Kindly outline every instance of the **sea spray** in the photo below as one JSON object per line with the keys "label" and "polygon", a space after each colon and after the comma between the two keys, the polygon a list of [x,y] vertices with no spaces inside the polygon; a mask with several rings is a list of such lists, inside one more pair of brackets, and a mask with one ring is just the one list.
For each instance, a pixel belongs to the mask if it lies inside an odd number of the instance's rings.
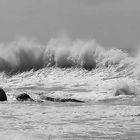
{"label": "sea spray", "polygon": [[139,50],[135,58],[135,67],[133,71],[135,76],[140,77],[140,50]]}
{"label": "sea spray", "polygon": [[136,93],[136,88],[134,84],[130,83],[128,83],[128,82],[123,80],[119,80],[116,85],[115,97],[116,96],[123,95],[135,95]]}
{"label": "sea spray", "polygon": [[93,41],[85,41],[85,42],[78,40],[72,42],[72,40],[70,43],[62,40],[52,39],[48,44],[48,45],[44,54],[44,63],[48,66],[56,65],[56,66],[61,68],[66,67],[82,67],[86,69],[91,69],[96,67],[96,58],[98,54],[97,55],[96,48],[97,46],[95,42]]}
{"label": "sea spray", "polygon": [[126,53],[119,49],[114,48],[108,49],[106,49],[101,46],[94,40],[72,40],[69,38],[65,37],[63,38],[53,38],[46,44],[48,45],[43,45],[37,42],[32,40],[28,40],[24,38],[5,44],[0,43],[0,71],[5,71],[10,73],[14,73],[26,71],[33,69],[36,70],[40,69],[44,67],[52,67],[69,68],[71,67],[76,68],[83,68],[89,70],[99,67],[110,67],[114,66],[123,67],[127,67],[136,61],[135,58],[131,57]]}
{"label": "sea spray", "polygon": [[2,71],[15,72],[20,71],[24,71],[32,69],[38,69],[42,67],[43,67],[42,57],[44,48],[45,47],[35,42],[26,40],[27,39],[19,39],[21,40],[14,41],[8,44],[1,44],[0,47],[0,70]]}
{"label": "sea spray", "polygon": [[99,63],[103,63],[101,64],[105,66],[109,67],[107,66],[117,65],[123,60],[128,57],[128,54],[123,52],[124,51],[114,48],[111,49],[106,51],[105,51],[102,57],[103,57],[102,60],[101,59]]}

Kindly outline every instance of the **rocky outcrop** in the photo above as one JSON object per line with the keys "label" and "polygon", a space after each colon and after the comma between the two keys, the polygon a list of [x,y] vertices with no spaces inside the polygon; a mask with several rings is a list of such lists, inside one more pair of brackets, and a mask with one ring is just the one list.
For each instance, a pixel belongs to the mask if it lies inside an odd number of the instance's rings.
{"label": "rocky outcrop", "polygon": [[19,101],[34,101],[28,94],[24,93],[21,94],[16,97],[16,99]]}
{"label": "rocky outcrop", "polygon": [[15,98],[19,101],[32,101],[41,102],[45,101],[60,102],[72,102],[83,103],[85,102],[80,100],[68,98],[58,98],[45,96],[41,96],[39,100],[33,100],[28,94],[24,93],[19,95]]}
{"label": "rocky outcrop", "polygon": [[85,102],[80,100],[69,98],[64,98],[60,99],[62,98],[57,98],[45,96],[42,96],[41,99],[44,100],[55,102],[72,102],[83,103]]}
{"label": "rocky outcrop", "polygon": [[7,101],[7,97],[5,92],[1,87],[0,89],[0,101]]}

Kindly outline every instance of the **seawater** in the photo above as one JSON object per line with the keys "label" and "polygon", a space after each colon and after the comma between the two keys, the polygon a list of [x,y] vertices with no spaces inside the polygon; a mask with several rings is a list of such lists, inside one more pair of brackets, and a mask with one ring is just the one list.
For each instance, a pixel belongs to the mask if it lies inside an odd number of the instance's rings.
{"label": "seawater", "polygon": [[115,139],[119,140],[126,139],[133,139],[135,140],[140,138],[140,133],[139,135],[140,127],[140,120],[139,116],[132,116],[137,114],[140,110],[140,105],[135,106],[131,105],[120,105],[100,104],[96,105],[90,104],[85,104],[79,105],[81,104],[68,103],[64,104],[60,103],[45,103],[41,104],[21,103],[5,103],[1,104],[0,113],[0,135],[2,139],[7,140],[11,139],[13,140],[17,140],[21,139],[26,140],[31,140],[35,139],[39,140],[54,139],[58,140],[65,139],[77,139],[77,140],[81,139],[85,140],[86,139],[97,139],[102,140]]}
{"label": "seawater", "polygon": [[[0,81],[1,87],[3,87],[6,92],[8,97],[8,101],[0,103],[0,135],[3,140],[10,140],[8,139],[17,140],[21,139],[26,140],[30,140],[35,139],[39,140],[54,139],[72,139],[70,140],[77,139],[97,139],[101,140],[116,139],[120,140],[125,139],[133,139],[135,140],[140,138],[140,105],[139,86],[140,88],[139,78],[134,76],[129,70],[124,69],[120,71],[116,71],[116,67],[110,67],[106,68],[98,68],[91,71],[88,71],[84,69],[74,68],[65,69],[57,68],[44,68],[37,71],[30,71],[17,74],[10,76],[4,73],[1,73]],[[60,103],[47,101],[41,102],[19,102],[15,100],[16,96],[23,92],[28,94],[34,99],[38,100],[42,96],[46,96],[60,98],[72,98],[81,100],[86,102],[84,103]],[[124,83],[124,88],[130,88],[136,95],[124,95],[116,96],[114,95],[119,86],[120,82],[122,87]]]}
{"label": "seawater", "polygon": [[[56,139],[60,140],[67,139],[71,140],[82,139],[97,139],[102,140],[115,139],[119,140],[130,139],[135,140],[140,139],[140,77],[140,55],[138,54],[131,57],[130,53],[123,50],[114,48],[106,49],[100,46],[93,40],[86,41],[78,40],[72,40],[65,38],[58,39],[51,39],[46,45],[42,45],[33,41],[21,40],[6,44],[0,44],[0,71],[0,87],[5,90],[9,101],[0,103],[0,139],[5,140],[31,140],[38,139],[36,140]],[[84,103],[66,103],[45,101],[40,97],[47,96],[55,98],[62,98],[60,99],[69,98],[84,101]],[[22,93],[28,93],[35,101],[42,100],[44,102],[20,102],[16,100],[16,96]]]}

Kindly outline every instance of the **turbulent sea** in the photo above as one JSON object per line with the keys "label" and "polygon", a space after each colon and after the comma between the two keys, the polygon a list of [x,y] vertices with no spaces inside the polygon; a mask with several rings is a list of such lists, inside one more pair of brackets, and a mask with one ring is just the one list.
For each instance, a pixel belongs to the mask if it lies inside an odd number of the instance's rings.
{"label": "turbulent sea", "polygon": [[[140,61],[140,57],[139,53],[133,55],[128,51],[114,48],[106,49],[97,44],[94,40],[85,41],[77,40],[72,40],[65,38],[61,38],[57,39],[51,39],[46,46],[35,42],[23,39],[6,44],[1,44],[0,47],[0,87],[5,90],[8,98],[8,101],[0,103],[0,139],[5,140],[44,140],[48,139],[63,140],[83,140],[87,139],[108,140],[139,140],[140,138]],[[75,99],[83,101],[85,103],[65,102],[53,102],[43,99],[45,96],[54,98],[67,99]],[[16,100],[16,96],[22,93],[28,93],[36,102],[21,102]],[[37,102],[42,100],[44,102]]]}

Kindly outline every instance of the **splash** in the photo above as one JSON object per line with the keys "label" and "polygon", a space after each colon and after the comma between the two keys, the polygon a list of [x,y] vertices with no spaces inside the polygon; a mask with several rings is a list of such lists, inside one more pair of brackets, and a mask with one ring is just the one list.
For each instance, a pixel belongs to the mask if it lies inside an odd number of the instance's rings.
{"label": "splash", "polygon": [[140,51],[138,51],[138,53],[135,58],[135,69],[133,71],[135,76],[140,77]]}
{"label": "splash", "polygon": [[130,83],[125,82],[127,81],[122,81],[122,80],[118,82],[116,86],[115,96],[124,95],[132,95],[136,94],[134,90],[134,86],[135,88],[134,84]]}
{"label": "splash", "polygon": [[34,69],[38,69],[42,67],[43,67],[42,57],[44,48],[45,47],[35,42],[24,39],[19,39],[21,40],[14,41],[8,44],[0,44],[0,71],[6,71],[12,73],[18,72],[19,71],[21,72],[27,70]]}
{"label": "splash", "polygon": [[68,40],[68,41],[61,39],[60,40],[56,39],[52,39],[48,44],[48,45],[44,54],[44,62],[46,66],[52,66],[54,65],[61,68],[74,67],[81,67],[87,69],[92,69],[96,67],[96,60],[99,54],[99,47],[94,40],[90,41],[83,41],[79,40],[73,41]]}
{"label": "splash", "polygon": [[109,50],[107,50],[101,46],[94,40],[71,40],[70,38],[66,37],[61,37],[59,38],[54,38],[50,40],[47,44],[48,45],[43,45],[35,41],[31,40],[23,39],[23,38],[13,42],[5,44],[0,43],[0,71],[5,71],[10,73],[14,73],[26,71],[33,69],[36,70],[40,69],[44,67],[51,67],[53,66],[63,68],[75,67],[79,68],[83,68],[89,70],[91,70],[98,67],[110,67],[114,66],[123,67],[129,67],[130,64],[135,63],[135,59],[131,57],[126,53],[119,49],[113,48]]}

